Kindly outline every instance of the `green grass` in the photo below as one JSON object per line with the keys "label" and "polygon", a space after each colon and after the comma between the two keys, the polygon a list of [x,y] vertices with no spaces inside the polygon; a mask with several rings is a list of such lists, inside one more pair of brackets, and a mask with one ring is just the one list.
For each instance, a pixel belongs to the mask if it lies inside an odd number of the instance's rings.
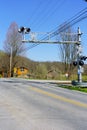
{"label": "green grass", "polygon": [[64,85],[66,86],[62,86],[62,87],[67,89],[79,91],[87,93],[87,88],[85,87],[72,86],[70,86]]}

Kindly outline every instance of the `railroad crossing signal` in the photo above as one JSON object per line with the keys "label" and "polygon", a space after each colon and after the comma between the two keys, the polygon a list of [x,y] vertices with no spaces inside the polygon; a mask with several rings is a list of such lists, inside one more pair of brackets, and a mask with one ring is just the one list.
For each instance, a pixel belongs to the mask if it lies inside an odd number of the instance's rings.
{"label": "railroad crossing signal", "polygon": [[20,33],[27,34],[32,30],[29,28],[23,27],[19,27],[21,28],[17,31]]}
{"label": "railroad crossing signal", "polygon": [[[45,43],[60,44],[68,44],[69,42],[69,44],[73,43],[77,45],[77,61],[75,61],[73,62],[74,66],[77,66],[78,70],[78,71],[82,72],[79,70],[81,70],[81,66],[85,65],[83,64],[85,63],[81,60],[80,59],[80,54],[82,53],[81,42],[81,36],[82,34],[79,28],[78,27],[78,31],[77,34],[70,34],[69,32],[69,35],[73,35],[77,36],[77,37],[76,41],[65,41],[51,40],[52,34],[53,33],[39,33],[29,32],[32,30],[29,28],[21,27],[18,31],[20,34],[21,32],[23,36],[22,39],[23,37],[22,42],[29,43],[38,43],[36,44]],[[81,73],[79,73],[78,74],[78,82],[82,82],[82,77]],[[37,39],[37,35],[39,34],[45,34],[43,36],[45,37],[41,39]],[[31,36],[28,38],[32,38],[27,40],[25,37],[25,34],[29,34]],[[36,33],[36,37],[35,35]]]}
{"label": "railroad crossing signal", "polygon": [[[29,28],[24,27],[20,27],[18,31],[20,33],[22,33],[22,42],[27,43],[34,43],[38,44],[39,42],[39,44],[44,43],[59,44],[69,44],[73,43],[76,44],[74,43],[79,44],[78,38],[76,41],[60,41],[57,39],[53,40],[55,39],[52,39],[52,32],[48,33],[50,32],[31,32],[31,29]],[[68,35],[75,36],[79,35],[76,33],[66,33]],[[29,38],[27,40],[26,38],[26,34],[29,34]],[[65,35],[65,33],[63,34]]]}

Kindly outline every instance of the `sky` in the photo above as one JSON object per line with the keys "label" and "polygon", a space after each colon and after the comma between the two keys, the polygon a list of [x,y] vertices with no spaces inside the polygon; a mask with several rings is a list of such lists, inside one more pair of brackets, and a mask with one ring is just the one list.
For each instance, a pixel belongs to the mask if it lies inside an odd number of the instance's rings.
{"label": "sky", "polygon": [[[0,50],[3,50],[3,44],[6,38],[6,34],[8,29],[12,22],[16,22],[19,27],[22,26],[31,28],[31,31],[34,32],[51,32],[51,31],[59,26],[69,19],[82,10],[87,7],[87,2],[86,2],[83,0],[13,0],[15,1],[9,0],[0,0]],[[58,45],[54,44],[41,44],[31,49],[28,49],[25,53],[24,55],[26,56],[30,59],[36,61],[59,61],[60,59],[60,55],[58,49]],[[87,56],[87,19],[85,19],[77,24],[73,27],[76,31],[79,26],[83,34],[82,35],[82,42],[83,54]],[[32,45],[30,43],[24,43],[27,48]]]}

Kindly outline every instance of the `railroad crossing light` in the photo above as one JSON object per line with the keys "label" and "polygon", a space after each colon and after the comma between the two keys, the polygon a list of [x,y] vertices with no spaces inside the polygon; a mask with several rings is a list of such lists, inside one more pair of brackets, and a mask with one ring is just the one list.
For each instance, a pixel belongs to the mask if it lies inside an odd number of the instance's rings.
{"label": "railroad crossing light", "polygon": [[19,27],[21,28],[17,31],[20,33],[23,33],[25,29],[24,27]]}
{"label": "railroad crossing light", "polygon": [[24,33],[27,34],[32,30],[29,28],[23,27],[19,27],[21,28],[17,31],[20,33]]}
{"label": "railroad crossing light", "polygon": [[74,61],[73,64],[75,66],[77,66],[77,61]]}
{"label": "railroad crossing light", "polygon": [[81,56],[80,59],[82,60],[86,60],[87,58],[86,56]]}
{"label": "railroad crossing light", "polygon": [[84,63],[81,59],[79,62],[80,67],[81,66],[85,65],[84,64]]}
{"label": "railroad crossing light", "polygon": [[[84,63],[81,59],[79,62],[80,67],[81,66],[85,65],[84,64]],[[77,64],[77,61],[74,61],[73,64],[75,66],[77,66],[78,62]]]}
{"label": "railroad crossing light", "polygon": [[29,28],[25,28],[25,32],[26,34],[30,32],[32,30]]}

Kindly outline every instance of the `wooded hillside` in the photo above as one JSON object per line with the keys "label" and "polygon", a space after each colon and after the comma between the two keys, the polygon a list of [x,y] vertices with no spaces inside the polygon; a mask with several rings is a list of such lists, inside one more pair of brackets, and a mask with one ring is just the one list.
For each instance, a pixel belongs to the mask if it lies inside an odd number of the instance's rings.
{"label": "wooded hillside", "polygon": [[[74,67],[74,69],[70,71],[70,70],[67,72],[65,72],[64,65],[64,63],[58,62],[37,62],[33,61],[28,58],[21,56],[16,56],[14,60],[15,60],[15,67],[24,67],[28,69],[29,70],[29,74],[27,75],[31,76],[28,78],[44,79],[65,79],[65,74],[68,73],[69,75],[68,79],[69,77],[70,79],[74,77],[72,76],[77,74],[77,67]],[[0,51],[0,73],[1,75],[3,71],[6,73],[8,73],[10,68],[10,56],[5,53],[2,51]],[[84,74],[87,75],[87,65],[84,65]],[[72,64],[71,65],[72,67]]]}

